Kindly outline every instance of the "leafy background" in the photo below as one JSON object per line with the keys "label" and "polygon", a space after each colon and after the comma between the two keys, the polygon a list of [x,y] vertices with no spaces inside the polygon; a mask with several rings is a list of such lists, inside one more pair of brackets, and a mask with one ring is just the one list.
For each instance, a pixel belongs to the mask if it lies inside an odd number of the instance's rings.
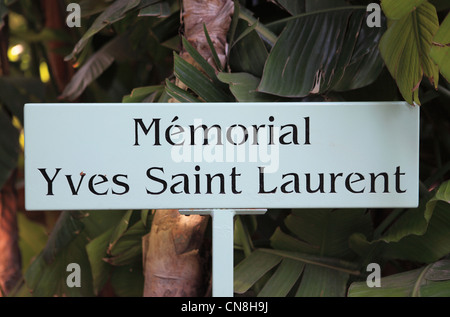
{"label": "leafy background", "polygon": [[[0,76],[0,188],[16,172],[15,187],[19,194],[17,213],[23,277],[9,296],[141,296],[143,291],[142,237],[149,233],[152,220],[152,210],[53,212],[26,212],[23,207],[23,104],[27,102],[167,102],[172,98],[179,102],[254,101],[272,102],[295,101],[391,101],[403,100],[421,107],[420,172],[420,206],[414,209],[306,210],[270,210],[263,216],[237,216],[235,227],[235,293],[240,296],[450,296],[450,139],[449,128],[450,76],[449,41],[450,30],[449,2],[444,0],[382,0],[382,27],[368,28],[366,7],[371,1],[320,0],[234,1],[235,9],[228,36],[229,46],[226,66],[212,65],[202,58],[180,33],[180,2],[172,0],[152,0],[78,1],[82,9],[82,27],[69,29],[47,23],[48,17],[37,0],[0,0],[0,27],[4,31],[8,25],[8,74]],[[66,266],[72,262],[79,263],[83,270],[81,288],[68,288]],[[369,288],[366,283],[368,263],[379,263],[382,269],[381,288]],[[190,53],[198,67],[187,62],[179,56],[181,47]],[[176,81],[181,81],[187,89],[180,88]],[[23,49],[15,54],[14,47]]]}

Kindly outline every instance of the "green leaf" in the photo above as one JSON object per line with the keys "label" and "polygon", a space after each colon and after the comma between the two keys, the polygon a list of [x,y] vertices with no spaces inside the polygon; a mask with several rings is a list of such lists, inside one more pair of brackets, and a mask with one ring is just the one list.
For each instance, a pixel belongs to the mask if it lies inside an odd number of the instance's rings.
{"label": "green leaf", "polygon": [[271,254],[260,250],[256,250],[247,257],[234,268],[234,292],[239,294],[243,294],[249,289],[270,270],[281,262],[282,257],[277,255]]}
{"label": "green leaf", "polygon": [[394,20],[398,20],[409,14],[426,1],[427,0],[381,0],[381,6],[386,16],[390,19]]}
{"label": "green leaf", "polygon": [[295,295],[297,297],[344,297],[345,295],[349,274],[331,269],[312,265],[306,265],[304,271],[300,285]]}
{"label": "green leaf", "polygon": [[211,102],[230,101],[232,100],[228,94],[221,89],[214,85],[210,79],[205,76],[202,72],[197,69],[192,65],[183,59],[177,54],[174,54],[174,68],[175,74],[179,80],[183,82],[187,86],[207,102]]}
{"label": "green leaf", "polygon": [[93,282],[93,290],[96,295],[99,293],[109,278],[111,269],[111,266],[102,259],[106,256],[106,251],[108,247],[110,238],[113,232],[114,228],[111,228],[91,241],[86,245],[86,249],[91,269]]}
{"label": "green leaf", "polygon": [[203,70],[208,76],[212,80],[218,82],[215,69],[204,59],[201,55],[189,42],[185,37],[182,37],[182,41],[184,49],[185,49],[194,60]]}
{"label": "green leaf", "polygon": [[114,289],[115,294],[120,297],[142,297],[143,294],[144,282],[142,266],[141,262],[139,262],[134,265],[120,266],[115,267],[111,276],[110,282]]}
{"label": "green leaf", "polygon": [[[30,265],[25,274],[25,281],[27,286],[34,296],[42,297],[65,296],[94,296],[94,291],[91,266],[86,248],[87,244],[116,224],[123,217],[123,212],[119,211],[96,211],[92,213],[77,211],[79,212],[72,212],[64,211],[61,214],[50,236],[44,249]],[[71,263],[76,263],[80,265],[81,271],[81,287],[77,287],[71,288],[67,286],[66,280],[68,276],[67,267]]]}
{"label": "green leaf", "polygon": [[448,14],[442,23],[433,40],[430,55],[433,60],[439,67],[441,73],[448,82],[450,82],[450,14]]}
{"label": "green leaf", "polygon": [[203,28],[207,42],[211,51],[213,59],[218,70],[221,71],[223,70],[222,64],[219,58],[216,50],[207,30],[206,25],[207,24],[203,23]]}
{"label": "green leaf", "polygon": [[151,16],[162,17],[166,17],[170,16],[171,12],[170,6],[168,2],[166,1],[161,1],[163,2],[156,3],[148,6],[140,10],[138,16],[142,17],[143,16]]}
{"label": "green leaf", "polygon": [[305,266],[305,264],[301,262],[286,258],[282,260],[282,261],[275,272],[264,286],[262,290],[258,293],[258,297],[283,297],[287,295],[294,285],[302,273]]}
{"label": "green leaf", "polygon": [[180,102],[188,103],[191,102],[195,103],[198,102],[202,102],[188,92],[182,89],[171,82],[167,79],[166,80],[166,93]]}
{"label": "green leaf", "polygon": [[[369,28],[365,22],[366,11],[350,7],[326,10],[318,13],[310,13],[291,18],[269,55],[258,91],[288,97],[302,97],[312,94],[320,94],[334,89],[343,90],[355,89],[369,84],[375,80],[381,71],[377,46],[383,28]],[[366,63],[368,59],[372,59],[370,63]]]}
{"label": "green leaf", "polygon": [[267,50],[262,40],[254,29],[257,24],[256,22],[250,26],[243,20],[239,20],[236,28],[236,32],[238,35],[237,39],[231,43],[231,49],[229,59],[229,65],[233,72],[240,72],[249,73],[260,78],[262,76],[264,67],[268,56]]}
{"label": "green leaf", "polygon": [[370,215],[364,211],[366,210],[356,209],[328,210],[295,210],[286,218],[285,223],[287,227],[292,233],[296,237],[300,240],[305,242],[310,245],[305,249],[296,249],[300,252],[311,252],[311,247],[316,248],[314,254],[323,256],[336,257],[343,259],[347,258],[351,259],[353,255],[351,251],[348,247],[348,239],[357,229],[368,234],[372,231]]}
{"label": "green leaf", "polygon": [[133,89],[130,95],[127,95],[123,97],[122,103],[132,103],[147,102],[146,100],[151,96],[156,93],[156,96],[160,96],[164,90],[164,86],[162,85],[157,85],[153,86],[150,86],[140,87]]}
{"label": "green leaf", "polygon": [[10,117],[2,107],[0,107],[0,189],[1,189],[11,174],[12,170],[17,166],[19,155],[20,148],[19,143],[19,132],[17,128],[13,126],[12,121]]}
{"label": "green leaf", "polygon": [[280,100],[280,97],[275,96],[257,92],[257,88],[260,81],[260,79],[250,74],[244,73],[219,73],[218,76],[221,81],[229,84],[230,90],[239,102],[269,102],[273,101]]}
{"label": "green leaf", "polygon": [[369,288],[366,282],[356,282],[351,284],[348,293],[348,297],[446,297],[450,296],[450,260],[442,260],[421,268],[381,278],[381,287]]}
{"label": "green leaf", "polygon": [[428,77],[437,88],[439,76],[439,70],[437,66],[430,57],[430,52],[434,35],[435,35],[439,27],[438,17],[435,7],[429,3],[425,2],[410,13],[392,23],[381,39],[379,47],[382,56],[403,97],[410,104],[416,103],[420,105],[418,93],[418,89],[424,75]]}
{"label": "green leaf", "polygon": [[82,51],[88,42],[90,38],[103,29],[107,26],[124,18],[126,13],[134,8],[140,4],[141,0],[115,0],[109,7],[100,14],[79,41],[78,41],[73,50],[72,53],[65,58],[67,60],[71,60]]}
{"label": "green leaf", "polygon": [[418,208],[407,210],[399,216],[393,224],[389,224],[389,229],[380,237],[369,242],[364,234],[354,234],[350,239],[350,244],[351,248],[361,254],[383,250],[382,257],[389,259],[401,259],[426,263],[435,261],[444,256],[450,252],[450,235],[447,234],[450,230],[450,199],[450,181],[444,182],[429,200],[423,200]]}
{"label": "green leaf", "polygon": [[19,247],[21,252],[22,264],[22,272],[25,273],[30,264],[35,257],[42,251],[46,244],[48,237],[45,226],[29,219],[22,213],[17,213],[18,226],[19,230]]}

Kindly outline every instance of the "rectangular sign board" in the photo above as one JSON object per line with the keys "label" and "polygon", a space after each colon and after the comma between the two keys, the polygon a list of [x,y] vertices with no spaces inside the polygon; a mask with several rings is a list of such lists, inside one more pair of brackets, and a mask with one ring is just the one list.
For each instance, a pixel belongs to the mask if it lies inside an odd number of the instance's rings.
{"label": "rectangular sign board", "polygon": [[416,207],[418,203],[419,109],[402,102],[342,102],[336,103],[267,103],[71,104],[25,104],[25,201],[27,210],[124,209],[239,208],[362,208]]}

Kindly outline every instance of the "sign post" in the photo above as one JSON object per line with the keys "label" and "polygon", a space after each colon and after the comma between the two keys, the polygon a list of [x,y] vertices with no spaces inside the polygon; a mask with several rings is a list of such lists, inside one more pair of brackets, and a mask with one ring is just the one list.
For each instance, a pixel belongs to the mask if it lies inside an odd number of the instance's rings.
{"label": "sign post", "polygon": [[263,214],[268,210],[264,209],[240,209],[236,210],[230,209],[207,209],[203,210],[180,210],[180,214],[188,215],[193,214],[210,215],[212,219],[212,295],[215,297],[233,297],[234,265],[233,261],[234,257],[234,215],[241,215],[250,214],[259,215]]}
{"label": "sign post", "polygon": [[416,207],[418,203],[419,108],[410,106],[403,102],[342,102],[338,103],[269,103],[112,104],[25,104],[25,206],[27,210],[182,209],[184,214],[211,214],[213,221],[213,296],[231,296],[233,287],[233,218],[235,214],[262,214],[269,208],[371,208]]}

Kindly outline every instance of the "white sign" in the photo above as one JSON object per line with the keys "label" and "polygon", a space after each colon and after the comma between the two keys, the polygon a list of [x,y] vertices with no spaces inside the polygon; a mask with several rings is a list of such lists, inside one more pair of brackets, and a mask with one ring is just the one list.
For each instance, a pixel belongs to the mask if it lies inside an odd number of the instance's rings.
{"label": "white sign", "polygon": [[108,104],[26,104],[25,109],[25,201],[27,210],[214,208],[293,208],[416,207],[418,201],[419,108],[401,102],[346,102],[342,103],[290,103]]}

